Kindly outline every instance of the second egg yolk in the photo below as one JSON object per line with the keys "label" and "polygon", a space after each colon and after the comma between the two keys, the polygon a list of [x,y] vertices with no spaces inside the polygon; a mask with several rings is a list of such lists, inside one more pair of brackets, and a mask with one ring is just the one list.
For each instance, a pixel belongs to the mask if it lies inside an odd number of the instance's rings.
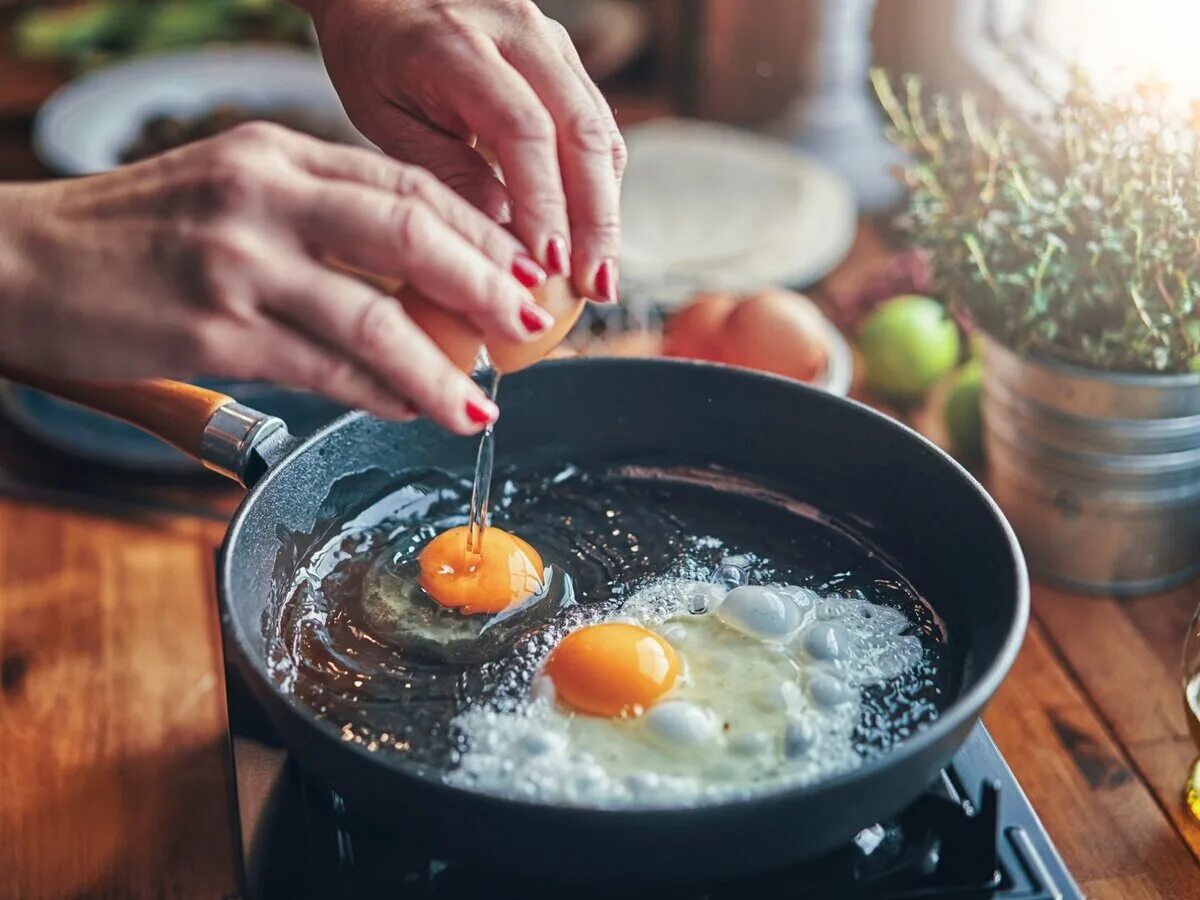
{"label": "second egg yolk", "polygon": [[679,659],[673,647],[658,634],[638,625],[610,622],[580,628],[567,635],[552,652],[545,663],[544,672],[553,681],[556,698],[577,711],[597,716],[614,717],[639,716],[671,689],[680,673]]}
{"label": "second egg yolk", "polygon": [[438,535],[423,548],[419,554],[420,584],[427,594],[439,604],[467,615],[499,612],[524,601],[543,590],[543,560],[534,548],[520,538],[493,526],[485,528],[478,553],[468,549],[469,526],[458,526]]}

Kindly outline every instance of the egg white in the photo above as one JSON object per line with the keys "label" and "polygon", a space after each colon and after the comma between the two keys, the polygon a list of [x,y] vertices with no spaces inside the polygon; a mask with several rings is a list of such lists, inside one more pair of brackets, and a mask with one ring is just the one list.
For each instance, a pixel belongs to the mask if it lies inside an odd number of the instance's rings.
{"label": "egg white", "polygon": [[635,593],[610,621],[630,621],[655,629],[679,651],[684,673],[670,692],[641,717],[613,719],[577,714],[555,700],[553,682],[541,674],[518,702],[470,708],[453,720],[463,745],[447,781],[491,793],[549,802],[604,806],[683,805],[717,801],[780,786],[812,783],[852,769],[862,762],[852,743],[864,686],[899,675],[920,661],[923,650],[917,637],[901,634],[910,624],[901,612],[853,598],[822,598],[810,590],[789,586],[725,588],[709,582],[663,580]]}

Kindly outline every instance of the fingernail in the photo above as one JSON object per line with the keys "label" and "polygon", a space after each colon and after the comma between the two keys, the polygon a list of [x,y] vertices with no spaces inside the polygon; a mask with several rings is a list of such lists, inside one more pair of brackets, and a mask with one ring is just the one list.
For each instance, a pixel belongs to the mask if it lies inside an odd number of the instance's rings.
{"label": "fingernail", "polygon": [[525,254],[519,254],[514,258],[511,268],[511,272],[518,282],[528,289],[537,287],[544,283],[547,277],[545,270],[531,257]]}
{"label": "fingernail", "polygon": [[493,424],[499,417],[499,408],[495,403],[485,398],[471,398],[466,401],[466,412],[469,419],[475,424],[486,425]]}
{"label": "fingernail", "polygon": [[619,276],[616,261],[611,258],[606,258],[601,264],[595,276],[594,287],[600,301],[606,303],[616,303],[618,299],[618,284]]}
{"label": "fingernail", "polygon": [[554,320],[552,316],[540,307],[533,303],[526,302],[521,305],[519,316],[522,324],[530,333],[539,333],[550,327]]}
{"label": "fingernail", "polygon": [[546,249],[546,263],[549,273],[555,275],[566,275],[569,271],[567,249],[565,240],[560,235],[554,235],[548,241]]}

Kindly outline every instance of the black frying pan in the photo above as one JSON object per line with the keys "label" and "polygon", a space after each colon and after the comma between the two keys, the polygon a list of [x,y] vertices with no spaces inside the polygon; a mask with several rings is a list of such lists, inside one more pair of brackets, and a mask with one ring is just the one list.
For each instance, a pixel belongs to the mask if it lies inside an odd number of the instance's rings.
{"label": "black frying pan", "polygon": [[715,366],[673,361],[579,360],[547,363],[505,379],[497,438],[498,465],[621,462],[724,467],[841,517],[895,560],[942,617],[961,668],[958,695],[934,724],[853,772],[814,785],[735,802],[689,809],[608,810],[535,804],[491,797],[454,787],[340,737],[337,729],[277,690],[265,667],[262,615],[273,586],[280,531],[307,532],[335,504],[362,505],[355,488],[414,467],[471,468],[476,444],[423,422],[398,426],[353,413],[302,442],[291,439],[282,423],[204,391],[159,381],[101,388],[20,376],[16,378],[141,425],[251,488],[232,522],[220,557],[218,581],[226,652],[297,759],[347,800],[351,808],[398,826],[408,839],[427,838],[434,850],[545,875],[687,880],[741,875],[793,863],[844,843],[863,827],[893,814],[917,796],[952,757],[1014,660],[1026,627],[1029,600],[1025,565],[1011,529],[984,490],[948,456],[904,426],[853,402],[783,379]]}

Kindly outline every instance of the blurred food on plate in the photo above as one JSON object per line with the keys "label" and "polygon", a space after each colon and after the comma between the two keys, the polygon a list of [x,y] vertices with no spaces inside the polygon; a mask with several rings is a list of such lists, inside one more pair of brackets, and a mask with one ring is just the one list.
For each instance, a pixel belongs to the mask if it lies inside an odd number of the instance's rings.
{"label": "blurred food on plate", "polygon": [[300,43],[309,40],[309,18],[286,0],[92,0],[57,6],[35,6],[22,13],[12,28],[15,53],[26,58],[52,59],[77,68],[88,68],[136,55],[211,42],[263,41]]}
{"label": "blurred food on plate", "polygon": [[292,107],[269,109],[251,108],[235,104],[225,104],[198,115],[176,115],[165,112],[152,115],[145,120],[137,137],[120,153],[120,162],[126,163],[134,162],[198,140],[210,137],[250,121],[270,121],[325,140],[345,142],[351,139],[342,123],[331,117],[323,117],[311,110]]}
{"label": "blurred food on plate", "polygon": [[251,118],[274,120],[324,138],[361,145],[367,143],[350,122],[320,58],[313,48],[278,45],[235,45],[173,51],[125,61],[75,77],[41,105],[33,125],[33,148],[48,170],[64,175],[81,175],[107,171],[121,164],[212,134]]}

